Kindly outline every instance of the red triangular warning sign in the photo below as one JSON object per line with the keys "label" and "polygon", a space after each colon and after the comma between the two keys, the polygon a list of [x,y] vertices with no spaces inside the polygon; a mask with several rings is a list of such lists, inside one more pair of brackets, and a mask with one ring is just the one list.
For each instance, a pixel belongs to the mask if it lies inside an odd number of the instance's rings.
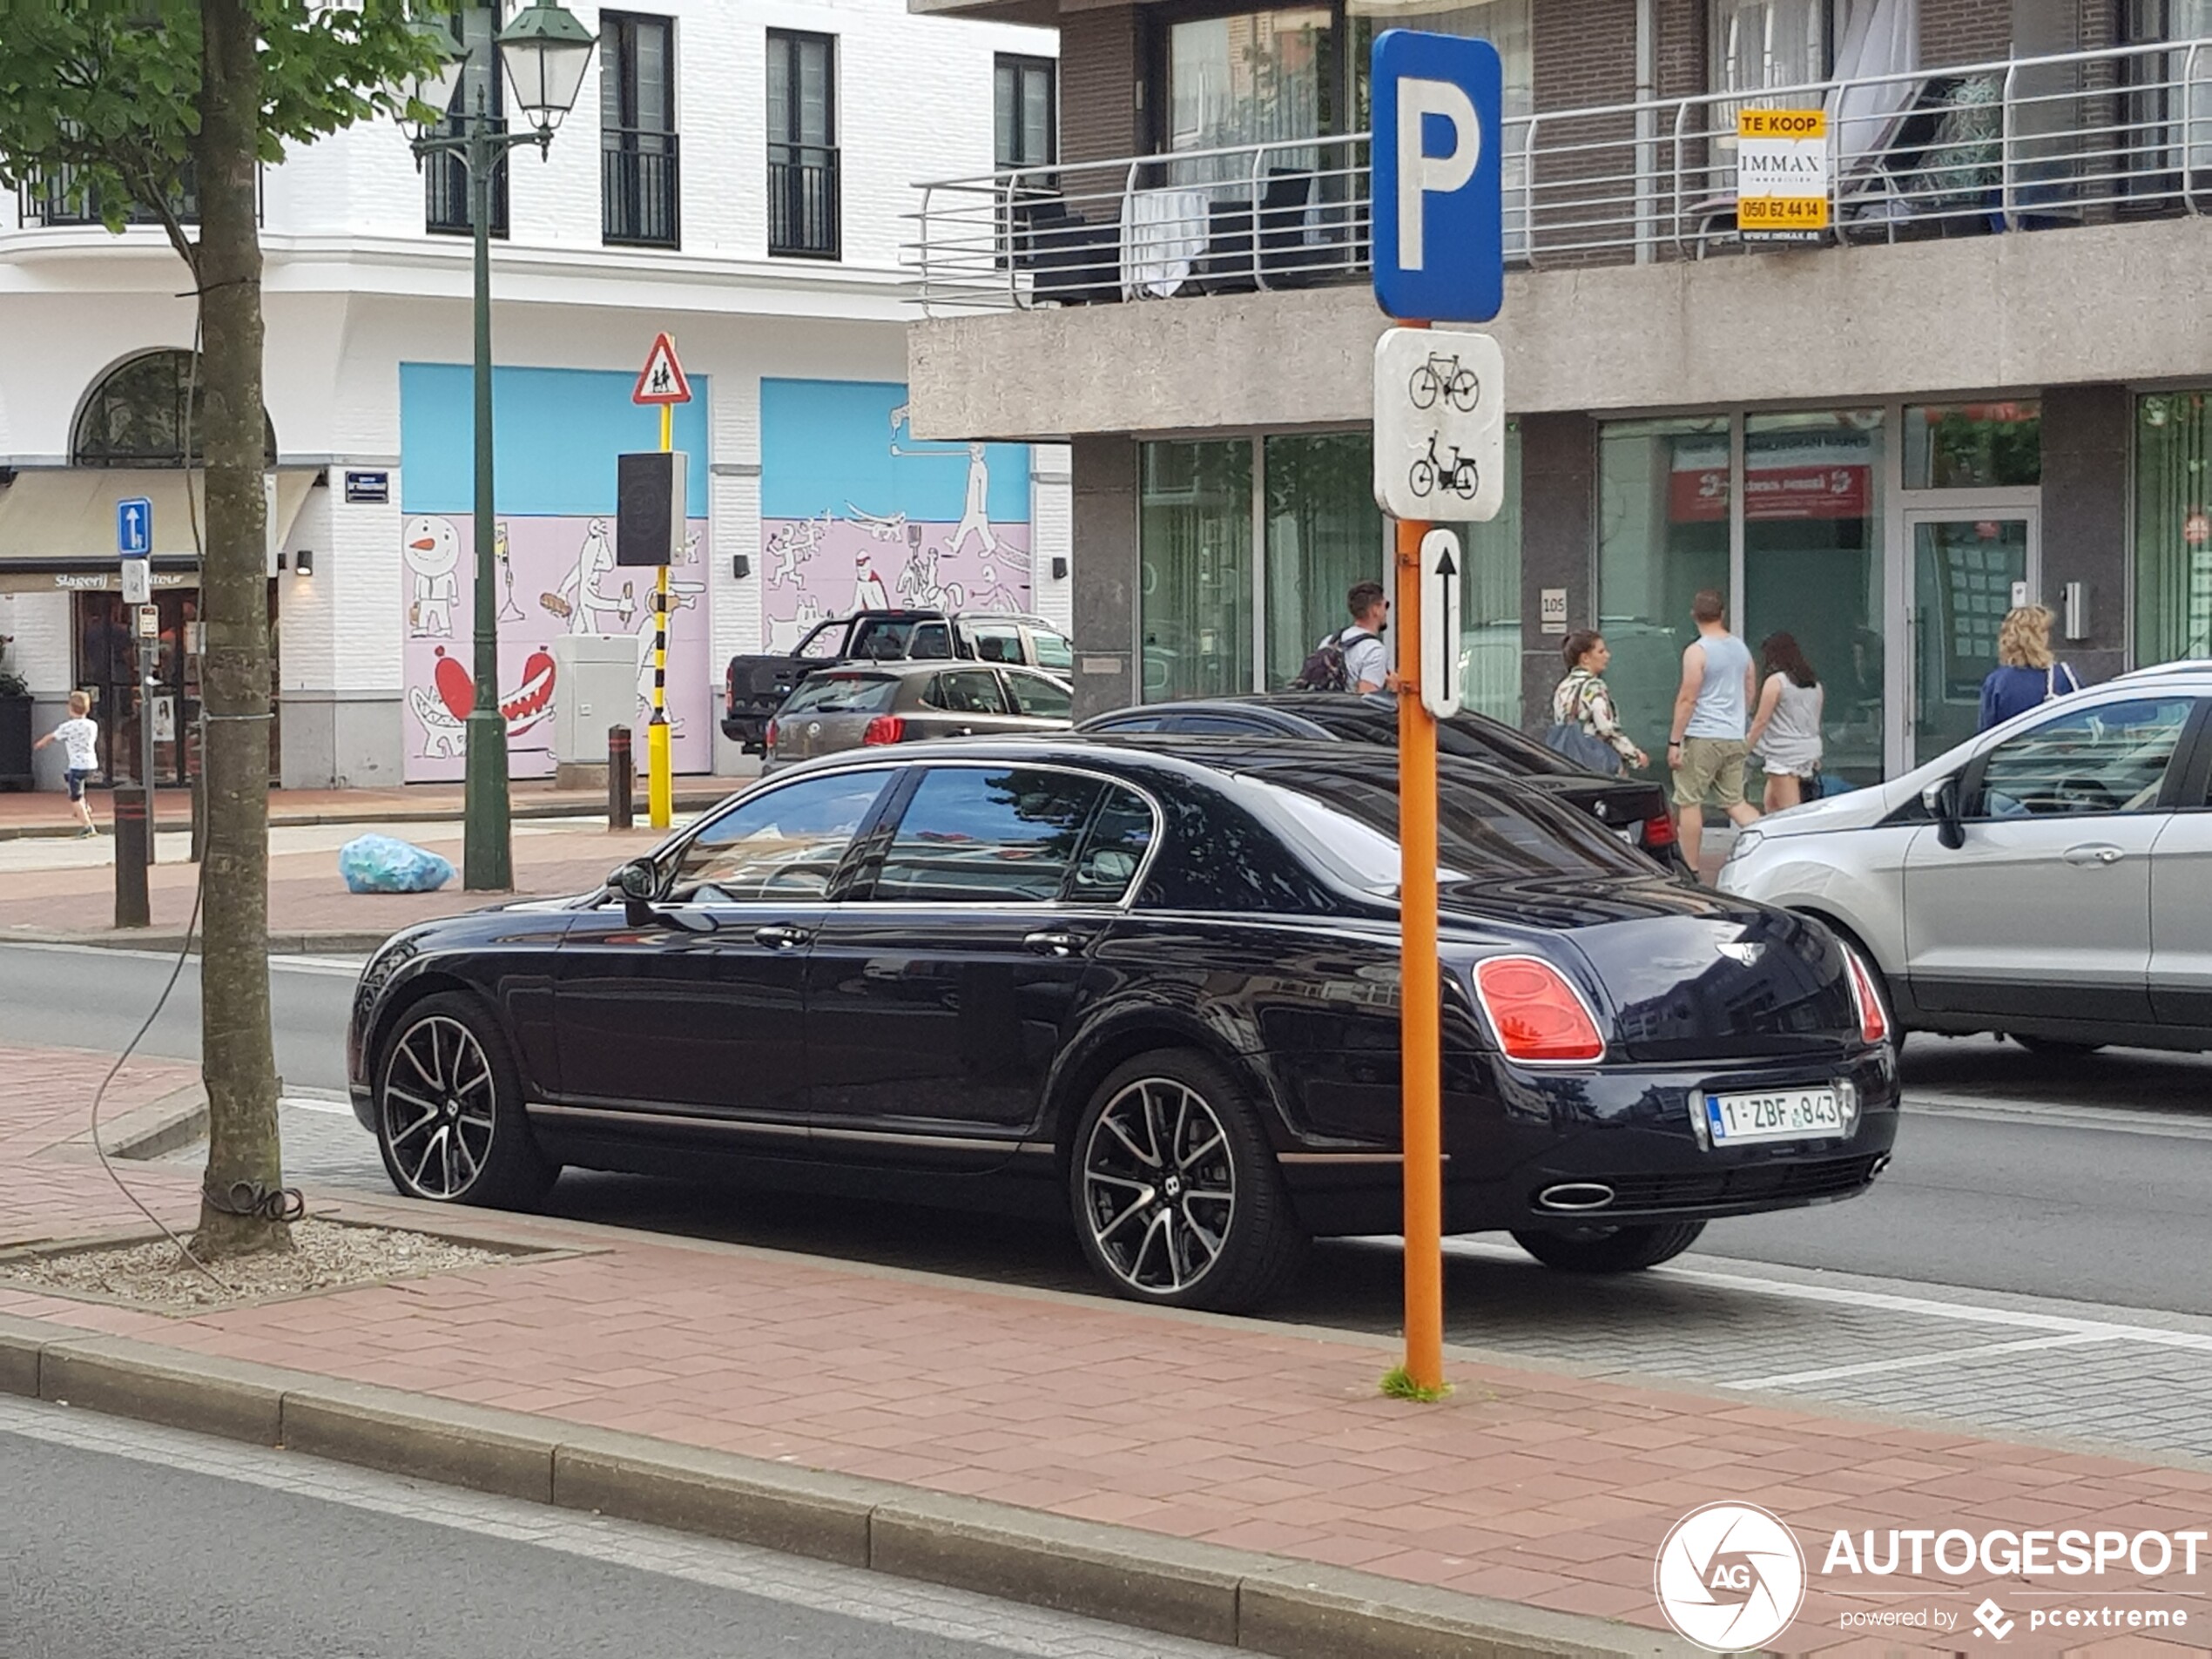
{"label": "red triangular warning sign", "polygon": [[691,401],[691,394],[671,338],[665,332],[658,334],[633,391],[633,402],[642,405],[672,404]]}

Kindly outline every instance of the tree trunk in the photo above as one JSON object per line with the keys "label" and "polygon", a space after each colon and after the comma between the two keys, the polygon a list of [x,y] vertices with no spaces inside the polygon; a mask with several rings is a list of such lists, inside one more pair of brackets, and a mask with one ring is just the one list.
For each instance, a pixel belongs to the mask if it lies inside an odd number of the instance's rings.
{"label": "tree trunk", "polygon": [[203,35],[198,167],[201,220],[199,272],[204,350],[206,537],[202,575],[205,816],[202,1070],[210,1105],[206,1190],[223,1207],[204,1197],[196,1247],[216,1258],[291,1248],[287,1225],[263,1214],[229,1214],[282,1187],[267,964],[267,803],[271,705],[260,271],[256,204],[262,81],[250,0],[200,0]]}

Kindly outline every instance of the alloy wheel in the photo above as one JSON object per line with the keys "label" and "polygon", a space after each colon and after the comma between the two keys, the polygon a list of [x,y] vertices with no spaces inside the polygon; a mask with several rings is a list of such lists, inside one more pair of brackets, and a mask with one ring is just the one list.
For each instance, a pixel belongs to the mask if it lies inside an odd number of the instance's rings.
{"label": "alloy wheel", "polygon": [[475,1184],[489,1157],[496,1125],[496,1094],[492,1067],[477,1036],[458,1020],[440,1014],[421,1019],[408,1028],[389,1051],[381,1096],[381,1126],[395,1171],[409,1191],[423,1197],[448,1202],[462,1197]]}
{"label": "alloy wheel", "polygon": [[1150,1078],[1135,1081],[1116,1096],[1100,1114],[1083,1150],[1083,1208],[1099,1256],[1117,1278],[1143,1294],[1164,1294],[1182,1291],[1210,1273],[1222,1254],[1236,1217],[1236,1178],[1227,1132],[1215,1111],[1197,1092],[1173,1078]]}

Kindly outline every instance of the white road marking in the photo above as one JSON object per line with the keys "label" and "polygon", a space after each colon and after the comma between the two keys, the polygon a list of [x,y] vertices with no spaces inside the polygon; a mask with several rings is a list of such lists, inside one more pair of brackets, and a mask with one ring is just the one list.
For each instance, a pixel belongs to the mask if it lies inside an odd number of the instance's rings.
{"label": "white road marking", "polygon": [[1934,1366],[1997,1355],[2119,1341],[2121,1338],[2084,1332],[1964,1347],[1811,1370],[1720,1382],[1722,1387],[1743,1390],[1775,1388]]}
{"label": "white road marking", "polygon": [[[2099,1340],[2120,1340],[2212,1355],[2212,1326],[2200,1329],[2165,1327],[1898,1293],[1760,1277],[1754,1270],[1734,1267],[1723,1271],[1676,1262],[1647,1270],[1652,1276],[1681,1280],[1716,1288],[1824,1305],[1895,1313],[1964,1325],[2004,1327]],[[1448,1238],[1443,1242],[1446,1252],[1475,1258],[1527,1262],[1527,1257],[1516,1245],[1493,1244],[1478,1238]]]}
{"label": "white road marking", "polygon": [[280,1097],[280,1109],[293,1109],[326,1115],[350,1117],[354,1115],[350,1103],[346,1097],[334,1095],[310,1095],[296,1092],[287,1092]]}
{"label": "white road marking", "polygon": [[2003,1123],[2212,1141],[2212,1117],[2185,1111],[2161,1111],[2078,1105],[1907,1089],[1903,1103],[1906,1111],[1917,1115],[1962,1117]]}

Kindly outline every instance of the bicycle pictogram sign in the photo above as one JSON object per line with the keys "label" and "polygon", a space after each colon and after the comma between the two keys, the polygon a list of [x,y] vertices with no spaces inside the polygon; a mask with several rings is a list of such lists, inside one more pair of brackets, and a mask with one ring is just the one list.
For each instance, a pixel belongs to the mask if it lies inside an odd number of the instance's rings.
{"label": "bicycle pictogram sign", "polygon": [[1432,353],[1409,378],[1408,394],[1415,408],[1425,410],[1434,407],[1440,397],[1460,411],[1473,414],[1480,404],[1481,382],[1473,370],[1463,368],[1458,356]]}

